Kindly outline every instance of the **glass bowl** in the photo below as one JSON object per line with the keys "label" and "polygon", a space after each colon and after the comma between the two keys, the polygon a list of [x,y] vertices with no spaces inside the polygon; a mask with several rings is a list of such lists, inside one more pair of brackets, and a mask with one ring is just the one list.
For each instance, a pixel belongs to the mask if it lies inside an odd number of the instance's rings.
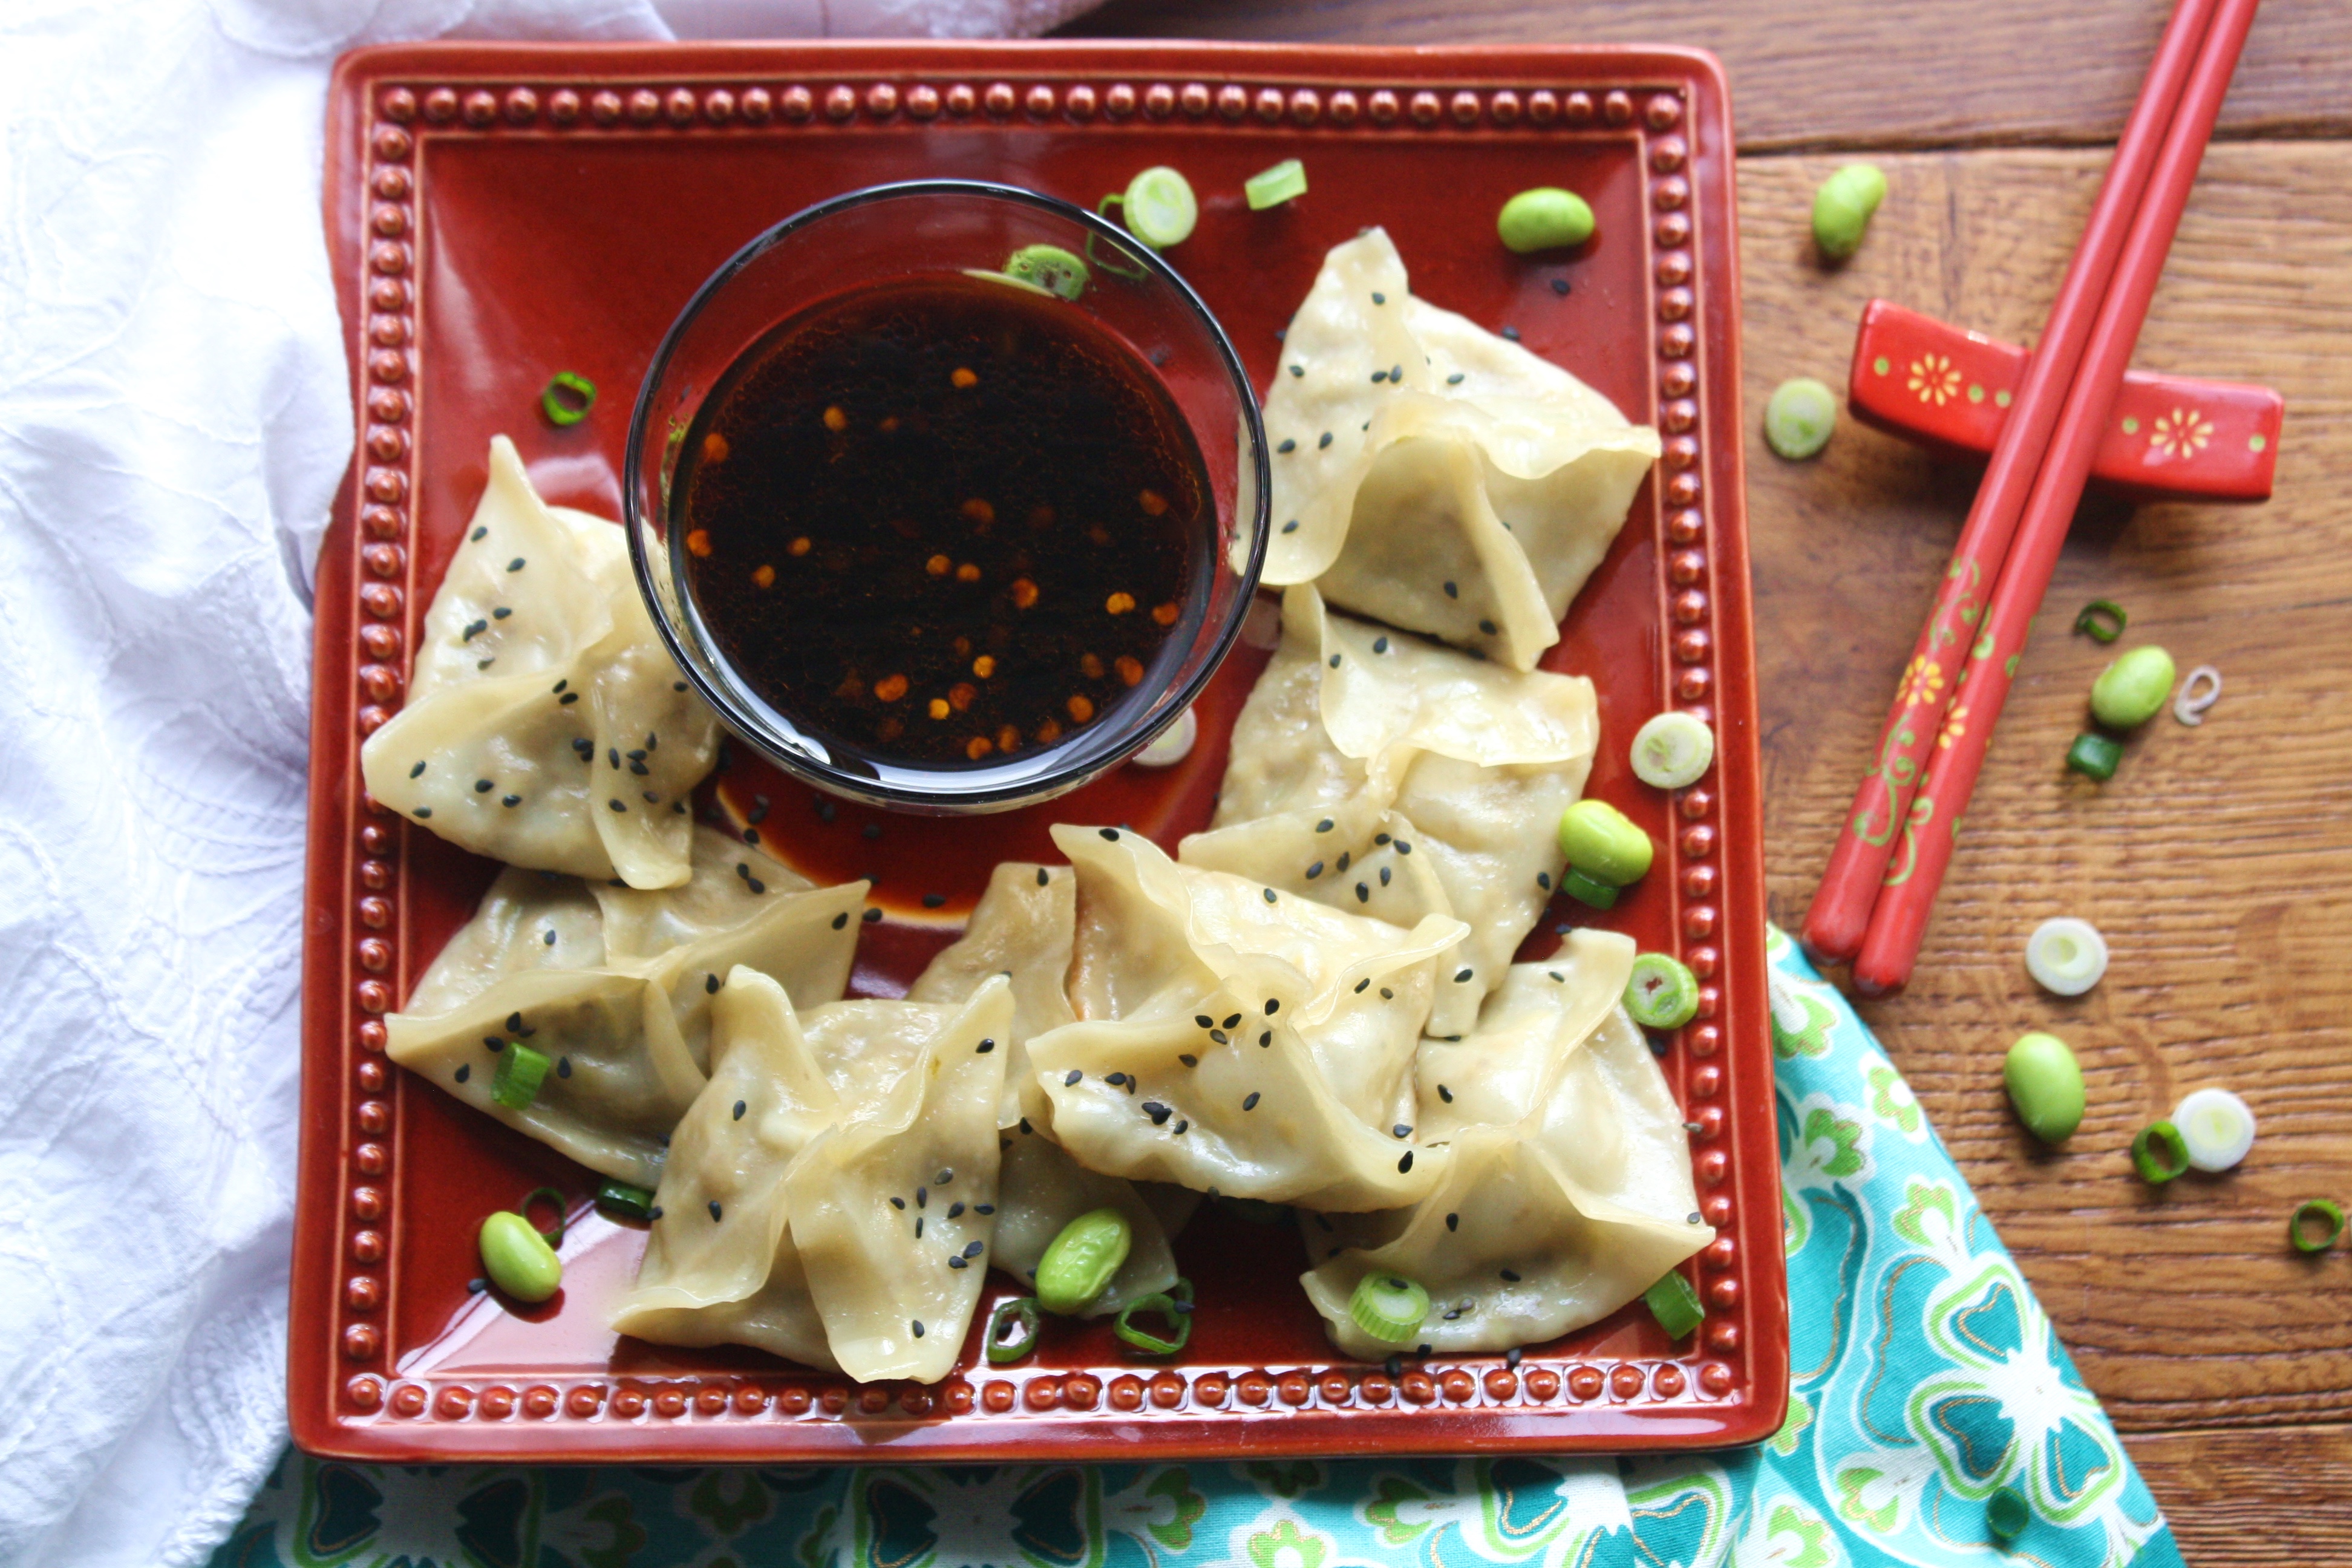
{"label": "glass bowl", "polygon": [[[787,773],[831,795],[889,808],[945,815],[1009,810],[1079,787],[1131,755],[1182,716],[1238,637],[1254,595],[1267,542],[1269,462],[1257,401],[1235,350],[1199,297],[1157,253],[1109,222],[1060,200],[1011,185],[945,178],[872,186],[816,205],[770,228],[738,252],[698,290],[663,341],[635,401],[624,467],[626,531],[636,577],[659,633],[684,672],[730,729]],[[672,480],[687,431],[733,364],[779,324],[838,297],[881,283],[1003,268],[1013,253],[1040,244],[1090,258],[1093,281],[1067,308],[1081,310],[1155,371],[1202,457],[1214,513],[1214,537],[1188,592],[1178,632],[1145,683],[1091,722],[1046,749],[971,765],[882,760],[834,746],[766,697],[728,659],[692,592],[672,510]]]}

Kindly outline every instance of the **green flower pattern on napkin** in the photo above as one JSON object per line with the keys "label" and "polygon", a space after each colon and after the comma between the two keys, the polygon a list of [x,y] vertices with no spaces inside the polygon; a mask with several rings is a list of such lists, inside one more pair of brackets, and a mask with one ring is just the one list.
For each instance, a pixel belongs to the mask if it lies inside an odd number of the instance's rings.
{"label": "green flower pattern on napkin", "polygon": [[[2007,1560],[2064,1568],[2181,1568],[2168,1529],[2056,1335],[1905,1082],[1843,999],[1777,931],[1768,945],[1793,1334],[1790,1412],[1780,1434],[1752,1451],[1636,1460],[1523,1458],[1144,1466],[564,1468],[365,1466],[287,1455],[211,1568],[1454,1568],[1472,1563],[1566,1568],[1990,1568]],[[2007,1557],[1989,1545],[1984,1502],[2004,1485],[2028,1498],[2033,1519]]]}

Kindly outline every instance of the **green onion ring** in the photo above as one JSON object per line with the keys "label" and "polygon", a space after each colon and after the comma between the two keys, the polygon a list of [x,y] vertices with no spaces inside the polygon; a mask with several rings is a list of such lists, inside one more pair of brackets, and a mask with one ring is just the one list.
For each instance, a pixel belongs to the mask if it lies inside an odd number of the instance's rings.
{"label": "green onion ring", "polygon": [[544,416],[558,427],[567,427],[583,421],[597,399],[597,389],[593,383],[576,374],[568,371],[556,374],[542,391],[541,401]]}
{"label": "green onion ring", "polygon": [[[2323,1252],[2332,1247],[2342,1236],[2346,1227],[2346,1217],[2341,1208],[2332,1201],[2322,1198],[2305,1199],[2294,1211],[2287,1228],[2290,1240],[2299,1251],[2308,1254]],[[2325,1233],[2315,1233],[2309,1226],[2315,1220]]]}
{"label": "green onion ring", "polygon": [[1696,1017],[1700,992],[1695,973],[1677,959],[1664,953],[1644,952],[1636,955],[1621,1001],[1635,1023],[1645,1029],[1669,1031],[1680,1028]]}
{"label": "green onion ring", "polygon": [[1705,1312],[1696,1292],[1678,1269],[1669,1271],[1644,1292],[1643,1300],[1658,1322],[1673,1339],[1679,1341],[1690,1335],[1705,1319]]}
{"label": "green onion ring", "polygon": [[[1097,247],[1098,236],[1089,231],[1085,243],[1086,258],[1110,274],[1133,280],[1141,279],[1148,276],[1146,268],[1125,260],[1104,255]],[[1110,193],[1101,198],[1097,209],[1099,216],[1109,217],[1114,206],[1123,207],[1125,199],[1123,193]]]}
{"label": "green onion ring", "polygon": [[515,1211],[536,1229],[540,1228],[530,1219],[530,1209],[534,1203],[544,1199],[554,1212],[554,1227],[551,1233],[541,1230],[551,1247],[560,1247],[566,1233],[566,1201],[562,1193],[551,1187],[541,1187],[526,1194]]}
{"label": "green onion ring", "polygon": [[1613,908],[1621,889],[1572,867],[1563,872],[1559,882],[1559,889],[1590,907],[1603,910]]}
{"label": "green onion ring", "polygon": [[[1001,1301],[991,1315],[984,1338],[985,1357],[992,1365],[1003,1365],[1024,1358],[1035,1349],[1042,1332],[1038,1304],[1034,1297],[1023,1297]],[[1005,1332],[1008,1321],[1018,1331],[1017,1337],[1007,1339]]]}
{"label": "green onion ring", "polygon": [[2120,743],[2106,736],[2090,732],[2079,733],[2066,754],[2065,767],[2103,783],[2112,778],[2121,759],[2123,749]]}
{"label": "green onion ring", "polygon": [[1412,1343],[1431,1308],[1427,1289],[1411,1279],[1381,1269],[1362,1276],[1352,1291],[1349,1308],[1349,1318],[1370,1337],[1387,1345]]}
{"label": "green onion ring", "polygon": [[655,1194],[652,1191],[609,1178],[599,1186],[593,1200],[599,1209],[639,1220],[651,1220]]}
{"label": "green onion ring", "polygon": [[[1114,1335],[1122,1342],[1147,1355],[1171,1356],[1184,1349],[1189,1341],[1192,1320],[1192,1288],[1189,1279],[1179,1278],[1168,1292],[1148,1295],[1128,1305],[1118,1314],[1114,1324]],[[1164,1339],[1133,1324],[1132,1316],[1139,1312],[1157,1313],[1175,1330],[1172,1337]]]}
{"label": "green onion ring", "polygon": [[2131,1156],[2137,1173],[2150,1184],[2162,1184],[2176,1179],[2189,1169],[2189,1147],[2177,1128],[2169,1121],[2158,1121],[2148,1125],[2137,1135],[2131,1147]]}
{"label": "green onion ring", "polygon": [[2111,601],[2102,599],[2091,602],[2079,613],[2074,627],[2074,632],[2089,636],[2102,644],[2111,644],[2118,638],[2127,625],[2127,615],[2121,606]]}
{"label": "green onion ring", "polygon": [[494,1103],[511,1110],[522,1110],[532,1104],[548,1075],[551,1064],[546,1056],[536,1049],[517,1041],[509,1043],[502,1053],[490,1088]]}
{"label": "green onion ring", "polygon": [[1291,201],[1307,191],[1308,185],[1302,162],[1294,158],[1277,163],[1250,177],[1244,186],[1246,204],[1252,211],[1264,210]]}

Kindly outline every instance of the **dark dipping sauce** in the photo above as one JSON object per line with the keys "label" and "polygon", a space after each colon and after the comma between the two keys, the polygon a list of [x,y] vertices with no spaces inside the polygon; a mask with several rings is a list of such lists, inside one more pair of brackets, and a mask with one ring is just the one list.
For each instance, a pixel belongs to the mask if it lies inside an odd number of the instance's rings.
{"label": "dark dipping sauce", "polygon": [[709,634],[745,686],[845,767],[992,765],[1069,744],[1129,702],[1150,700],[1192,640],[1215,554],[1207,471],[1183,417],[1151,366],[1074,304],[1017,286],[954,274],[880,285],[839,296],[776,326],[731,365],[688,433],[674,485],[688,590]]}

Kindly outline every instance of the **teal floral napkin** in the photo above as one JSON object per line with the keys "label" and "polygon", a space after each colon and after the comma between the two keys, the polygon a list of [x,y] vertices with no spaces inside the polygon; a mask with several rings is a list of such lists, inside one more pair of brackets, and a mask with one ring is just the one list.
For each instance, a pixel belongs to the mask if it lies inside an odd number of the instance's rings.
{"label": "teal floral napkin", "polygon": [[[2168,1527],[2092,1394],[1899,1074],[1843,1000],[1777,931],[1770,936],[1773,1033],[1794,1335],[1791,1413],[1782,1432],[1757,1450],[1651,1460],[1354,1461],[1128,1466],[670,1468],[356,1466],[288,1454],[211,1568],[1102,1568],[1247,1564],[1251,1568],[1539,1563],[1544,1568],[1839,1568],[1844,1565],[2039,1563],[2073,1568],[2182,1568]],[[2005,1554],[1988,1535],[1984,1500],[2004,1485],[2028,1499],[2032,1519]]]}

